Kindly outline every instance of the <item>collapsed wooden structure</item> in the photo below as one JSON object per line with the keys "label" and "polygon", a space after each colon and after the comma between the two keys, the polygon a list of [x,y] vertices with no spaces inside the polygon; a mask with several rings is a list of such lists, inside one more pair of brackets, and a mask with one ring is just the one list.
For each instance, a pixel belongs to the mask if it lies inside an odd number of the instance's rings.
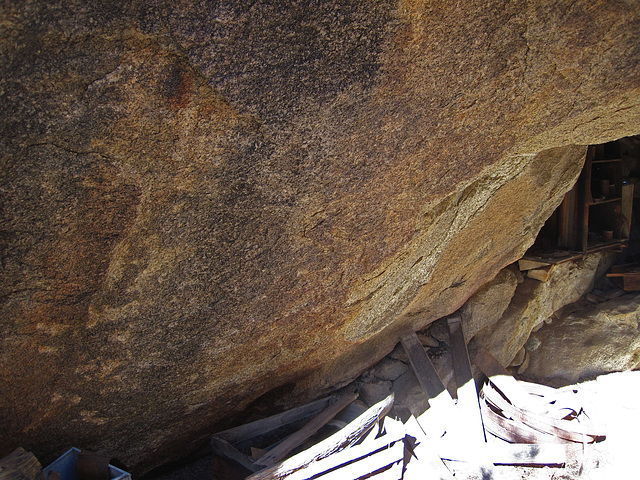
{"label": "collapsed wooden structure", "polygon": [[[448,321],[457,387],[457,402],[446,390],[415,332],[406,335],[400,340],[421,386],[429,400],[429,409],[416,418],[412,416],[405,422],[387,416],[393,405],[393,394],[367,409],[357,406],[355,393],[325,398],[280,414],[217,433],[210,439],[214,455],[242,467],[248,480],[304,480],[308,479],[329,480],[371,478],[375,480],[452,479],[458,462],[475,465],[486,475],[497,465],[561,466],[582,451],[583,445],[601,440],[605,436],[588,422],[575,390],[557,389],[516,380],[487,352],[481,349],[474,357],[474,362],[488,379],[478,395],[459,317]],[[306,444],[331,423],[337,431],[316,443]]]}

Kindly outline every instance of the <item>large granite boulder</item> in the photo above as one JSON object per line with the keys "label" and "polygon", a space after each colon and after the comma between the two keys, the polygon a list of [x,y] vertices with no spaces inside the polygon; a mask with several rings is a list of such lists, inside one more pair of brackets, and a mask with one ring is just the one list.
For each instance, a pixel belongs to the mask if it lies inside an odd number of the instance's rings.
{"label": "large granite boulder", "polygon": [[567,317],[544,326],[532,336],[537,347],[530,352],[530,362],[523,375],[528,379],[556,386],[562,386],[596,378],[597,376],[609,373],[640,369],[640,294],[629,294],[624,296],[572,312]]}
{"label": "large granite boulder", "polygon": [[458,309],[477,289],[522,255],[580,172],[586,145],[640,132],[639,7],[622,1],[595,5],[587,1],[453,3],[260,1],[255,2],[63,1],[9,0],[0,5],[0,319],[0,457],[20,445],[37,453],[44,463],[71,445],[110,452],[138,474],[194,449],[212,432],[238,421],[248,405],[278,408],[307,400],[350,380],[393,348],[400,331],[419,328]]}

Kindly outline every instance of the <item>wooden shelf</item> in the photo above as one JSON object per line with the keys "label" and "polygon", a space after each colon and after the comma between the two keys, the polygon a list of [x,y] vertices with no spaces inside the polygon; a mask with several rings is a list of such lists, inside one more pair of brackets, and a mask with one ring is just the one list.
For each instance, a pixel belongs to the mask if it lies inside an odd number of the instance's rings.
{"label": "wooden shelf", "polygon": [[621,158],[618,158],[614,159],[606,159],[594,160],[593,159],[592,164],[601,164],[617,162],[621,162],[622,160]]}
{"label": "wooden shelf", "polygon": [[589,242],[585,253],[594,253],[599,251],[620,248],[620,249],[625,248],[627,244],[626,240],[615,239],[608,242],[601,241]]}
{"label": "wooden shelf", "polygon": [[[630,235],[628,231],[632,212],[634,184],[626,183],[623,174],[623,162],[620,156],[620,148],[614,141],[608,144],[588,146],[584,166],[577,182],[571,190],[567,192],[560,206],[547,221],[539,233],[533,248],[528,253],[528,260],[551,264],[559,263],[596,250],[624,248],[626,242],[619,240]],[[603,242],[602,232],[613,232],[616,240],[609,242]],[[555,251],[553,255],[546,254]]]}
{"label": "wooden shelf", "polygon": [[591,206],[597,205],[610,203],[623,200],[622,199],[622,197],[614,197],[610,198],[605,198],[604,200],[598,201],[588,202],[588,205]]}

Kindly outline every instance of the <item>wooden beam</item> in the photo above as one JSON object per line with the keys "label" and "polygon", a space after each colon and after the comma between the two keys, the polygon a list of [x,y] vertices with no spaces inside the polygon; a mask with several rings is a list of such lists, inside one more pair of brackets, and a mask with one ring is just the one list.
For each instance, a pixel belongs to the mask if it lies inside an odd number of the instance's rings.
{"label": "wooden beam", "polygon": [[374,405],[344,428],[331,436],[306,450],[282,462],[255,473],[247,478],[253,480],[267,480],[283,478],[311,463],[317,461],[354,444],[361,438],[383,417],[387,414],[393,405],[394,395],[392,394],[380,402]]}
{"label": "wooden beam", "polygon": [[[402,473],[402,469],[404,454],[404,445],[403,441],[396,441],[396,442],[355,462],[344,465],[337,469],[325,474],[321,475],[319,480],[336,480],[357,479],[374,473],[388,466],[396,463],[400,463],[400,476],[394,477],[400,480]],[[305,476],[300,479],[308,479],[312,476]]]}
{"label": "wooden beam", "polygon": [[[19,447],[11,453],[0,460],[0,479],[5,480],[34,480],[48,477],[41,477],[41,465],[33,453],[25,451],[23,448]],[[49,478],[53,478],[53,475],[49,475]],[[45,472],[49,473],[50,471]]]}
{"label": "wooden beam", "polygon": [[496,413],[483,401],[481,407],[486,431],[491,433],[497,437],[512,443],[529,444],[567,443],[567,441],[553,435],[541,432],[530,427],[516,420],[508,420]]}
{"label": "wooden beam", "polygon": [[427,395],[430,406],[434,407],[441,403],[447,407],[454,405],[451,397],[438,375],[415,332],[411,332],[401,338],[401,342],[405,351],[408,356],[414,372],[425,394]]}
{"label": "wooden beam", "polygon": [[554,266],[552,265],[547,267],[529,270],[527,273],[527,277],[543,282],[546,282],[549,278],[552,272]]}
{"label": "wooden beam", "polygon": [[591,443],[597,438],[605,437],[604,435],[591,427],[573,420],[563,420],[541,415],[523,410],[508,402],[494,389],[489,385],[485,385],[483,390],[486,400],[502,411],[504,416],[517,420],[539,431],[553,435],[566,440],[580,443],[584,442]]}
{"label": "wooden beam", "polygon": [[249,457],[245,455],[225,440],[215,435],[211,437],[211,447],[213,453],[225,459],[230,460],[240,465],[251,472],[256,472],[262,468],[254,463]]}
{"label": "wooden beam", "polygon": [[384,470],[371,476],[362,477],[370,480],[403,480],[403,472],[404,466],[403,461],[392,464],[390,468]]}
{"label": "wooden beam", "polygon": [[415,417],[411,416],[405,424],[407,435],[415,440],[415,445],[412,450],[412,455],[406,464],[406,469],[404,475],[404,480],[454,480],[452,473],[447,468],[438,454],[435,438],[429,438],[425,433]]}
{"label": "wooden beam", "polygon": [[388,447],[389,445],[404,439],[405,435],[404,431],[394,434],[388,434],[365,444],[352,446],[318,461],[312,463],[298,470],[287,476],[287,480],[302,480],[307,479],[349,463],[365,458],[372,454]]}
{"label": "wooden beam", "polygon": [[518,266],[520,271],[526,271],[534,269],[546,267],[550,265],[550,263],[542,261],[533,260],[522,258],[518,262]]}
{"label": "wooden beam", "polygon": [[460,317],[449,317],[448,323],[458,397],[457,410],[464,421],[460,423],[463,430],[455,433],[462,434],[461,439],[480,444],[486,441],[480,409],[477,389],[472,373],[470,362],[462,327],[462,321]]}
{"label": "wooden beam", "polygon": [[262,436],[283,427],[309,418],[319,413],[336,400],[335,396],[329,396],[299,407],[262,419],[216,433],[216,436],[225,440],[229,443],[234,445],[238,445],[242,443],[250,443],[254,438]]}
{"label": "wooden beam", "polygon": [[632,212],[634,192],[634,184],[623,184],[621,194],[622,194],[621,205],[621,215],[625,218],[626,222],[625,228],[623,230],[625,231],[618,232],[622,238],[629,238],[631,232],[629,231],[632,219]]}
{"label": "wooden beam", "polygon": [[488,351],[483,348],[479,348],[474,358],[474,362],[496,387],[509,399],[511,403],[517,405],[521,408],[533,411],[541,411],[543,406],[538,403],[519,385],[517,381]]}
{"label": "wooden beam", "polygon": [[271,466],[281,461],[294,449],[302,444],[302,443],[313,435],[331,420],[343,409],[358,397],[358,393],[346,394],[316,416],[299,430],[286,438],[279,444],[257,460],[255,463],[264,466]]}

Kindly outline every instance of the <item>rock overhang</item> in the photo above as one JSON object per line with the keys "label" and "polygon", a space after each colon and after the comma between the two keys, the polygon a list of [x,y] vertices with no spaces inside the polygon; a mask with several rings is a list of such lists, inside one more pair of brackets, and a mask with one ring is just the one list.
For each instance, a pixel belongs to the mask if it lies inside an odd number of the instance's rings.
{"label": "rock overhang", "polygon": [[248,6],[186,3],[172,10],[144,1],[109,8],[87,4],[75,10],[34,1],[6,5],[6,38],[2,52],[3,238],[3,384],[2,398],[8,431],[2,451],[21,443],[49,456],[71,444],[110,451],[140,472],[183,453],[191,441],[225,423],[262,394],[287,384],[295,385],[286,403],[317,395],[351,379],[392,349],[398,331],[418,328],[459,308],[484,282],[523,253],[580,171],[585,145],[638,133],[638,9],[621,2],[595,6],[578,3],[520,6],[498,2],[476,6],[379,2],[372,5],[328,3],[321,6],[263,1]]}

